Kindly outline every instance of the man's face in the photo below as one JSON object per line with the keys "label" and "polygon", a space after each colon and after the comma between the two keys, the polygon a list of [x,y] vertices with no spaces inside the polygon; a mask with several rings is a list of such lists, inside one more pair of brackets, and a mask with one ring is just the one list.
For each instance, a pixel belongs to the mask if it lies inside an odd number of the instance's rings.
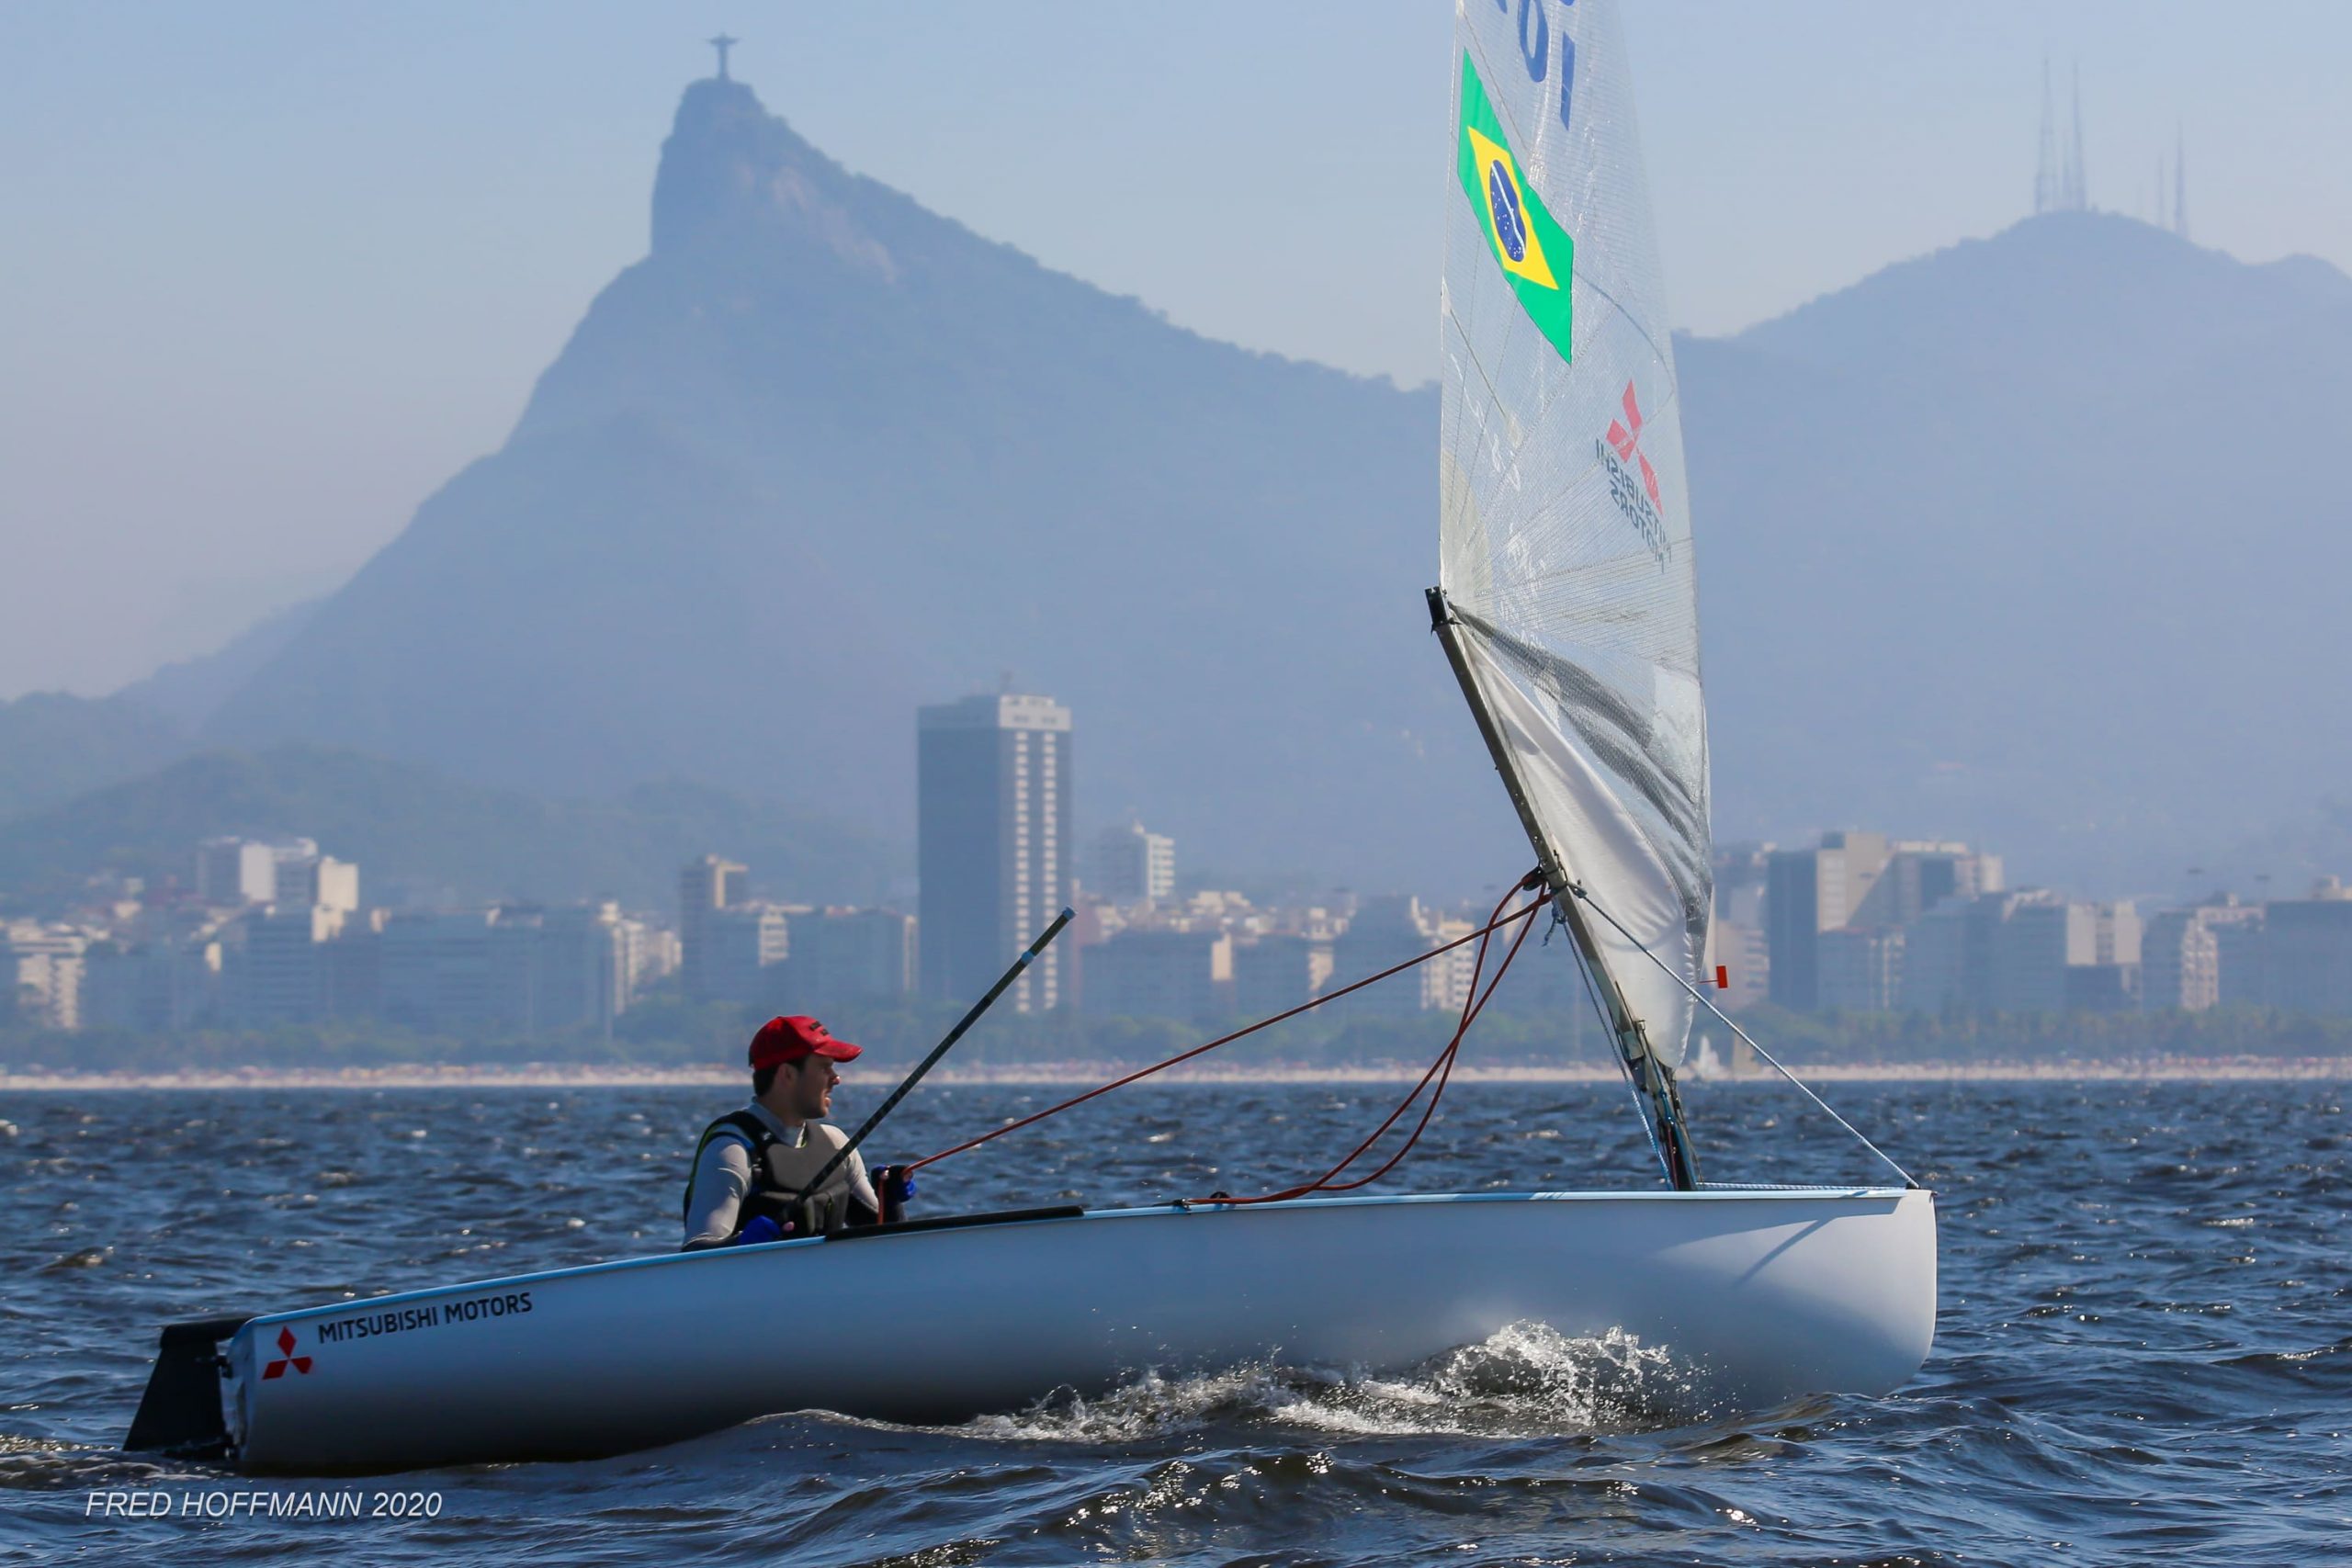
{"label": "man's face", "polygon": [[796,1064],[787,1064],[783,1070],[791,1082],[792,1110],[800,1120],[819,1120],[829,1114],[832,1089],[840,1080],[834,1063],[826,1057],[811,1055]]}

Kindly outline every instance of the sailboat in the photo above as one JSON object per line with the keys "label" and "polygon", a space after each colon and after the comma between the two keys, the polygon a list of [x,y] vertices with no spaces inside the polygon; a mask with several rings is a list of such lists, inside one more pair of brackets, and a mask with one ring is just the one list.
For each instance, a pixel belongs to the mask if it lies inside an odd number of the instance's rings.
{"label": "sailboat", "polygon": [[[1644,1189],[1184,1201],[1103,1211],[1073,1206],[902,1223],[732,1248],[628,1260],[168,1327],[129,1446],[214,1453],[251,1470],[322,1472],[613,1454],[800,1408],[923,1423],[1020,1408],[1060,1389],[1096,1395],[1147,1372],[1195,1373],[1261,1360],[1390,1374],[1531,1322],[1570,1337],[1623,1334],[1670,1357],[1692,1408],[1762,1410],[1807,1393],[1889,1392],[1917,1371],[1935,1331],[1934,1197],[1916,1185],[1748,1188],[1706,1182],[1674,1075],[1705,986],[1711,886],[1706,739],[1678,400],[1622,39],[1611,0],[1461,0],[1443,288],[1440,581],[1425,594],[1430,622],[1539,863],[1529,887],[1571,938],[1543,955],[1578,965],[1650,1137],[1658,1179]],[[761,1333],[811,1302],[831,1303],[822,1359],[768,1354]],[[710,1333],[715,1304],[743,1332]]]}

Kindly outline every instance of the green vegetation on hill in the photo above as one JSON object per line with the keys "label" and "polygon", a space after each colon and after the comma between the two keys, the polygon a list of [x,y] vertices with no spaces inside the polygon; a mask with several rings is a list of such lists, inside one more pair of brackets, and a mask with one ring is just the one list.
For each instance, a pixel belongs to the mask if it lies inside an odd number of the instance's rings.
{"label": "green vegetation on hill", "polygon": [[50,810],[0,823],[0,884],[37,905],[64,897],[99,869],[161,881],[189,878],[194,845],[211,834],[314,838],[327,853],[360,864],[363,896],[388,875],[461,899],[618,897],[636,906],[668,910],[674,903],[678,868],[699,854],[720,852],[751,866],[754,884],[775,897],[819,902],[876,902],[890,870],[884,850],[870,837],[802,807],[685,784],[644,784],[613,800],[551,801],[448,779],[422,769],[345,750],[289,745],[256,753],[210,751],[187,757],[148,775],[98,790]]}

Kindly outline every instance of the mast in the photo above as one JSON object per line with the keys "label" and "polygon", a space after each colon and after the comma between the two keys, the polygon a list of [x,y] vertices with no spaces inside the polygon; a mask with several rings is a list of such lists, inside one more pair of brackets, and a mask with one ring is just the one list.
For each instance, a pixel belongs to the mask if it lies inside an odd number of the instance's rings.
{"label": "mast", "polygon": [[1461,645],[1460,628],[1442,587],[1425,592],[1431,622],[1514,807],[1535,852],[1555,909],[1566,926],[1598,994],[1620,1056],[1639,1096],[1668,1178],[1676,1190],[1691,1190],[1698,1186],[1698,1170],[1673,1073],[1652,1046],[1642,1021],[1633,1016],[1623,993],[1602,958],[1576,886],[1540,824],[1508,748]]}

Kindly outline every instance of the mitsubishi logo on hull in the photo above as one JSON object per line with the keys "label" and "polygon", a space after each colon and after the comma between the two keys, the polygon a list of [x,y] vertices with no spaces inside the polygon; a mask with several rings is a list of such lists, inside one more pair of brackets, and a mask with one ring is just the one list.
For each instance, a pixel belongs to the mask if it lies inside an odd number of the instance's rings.
{"label": "mitsubishi logo on hull", "polygon": [[289,1366],[298,1374],[308,1375],[312,1368],[312,1358],[308,1356],[295,1356],[293,1352],[298,1342],[291,1327],[282,1327],[276,1342],[281,1359],[270,1360],[265,1367],[262,1374],[264,1381],[276,1380],[285,1375]]}

